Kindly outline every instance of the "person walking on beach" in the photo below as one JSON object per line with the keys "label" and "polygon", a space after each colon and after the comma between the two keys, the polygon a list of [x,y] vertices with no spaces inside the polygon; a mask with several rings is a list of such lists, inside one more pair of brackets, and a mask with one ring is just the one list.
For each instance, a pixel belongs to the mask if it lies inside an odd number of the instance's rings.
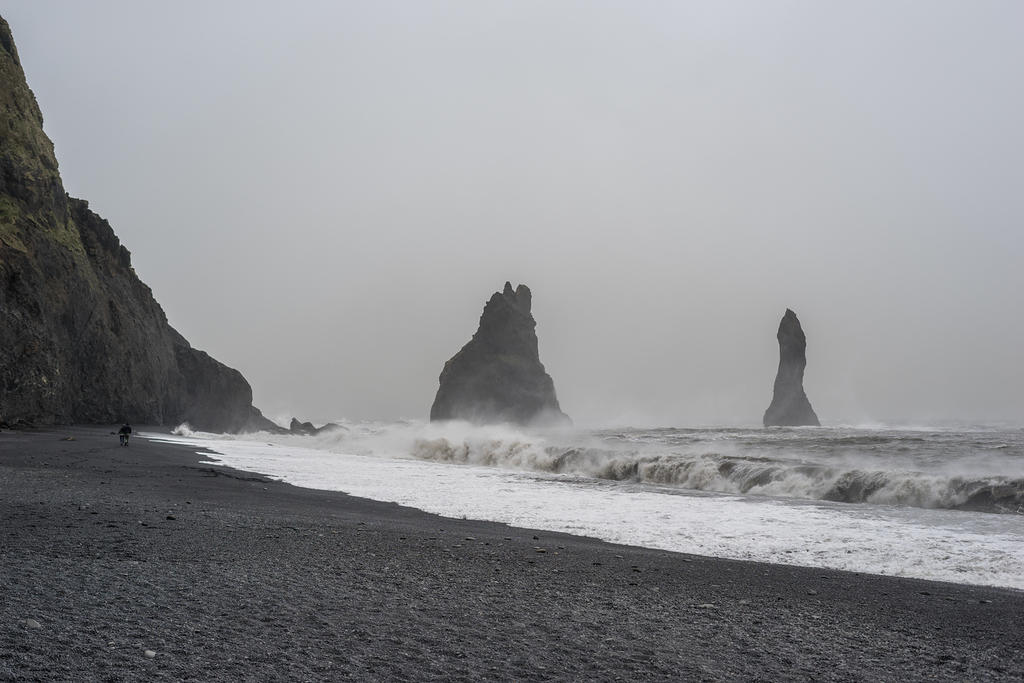
{"label": "person walking on beach", "polygon": [[127,423],[124,423],[118,432],[121,446],[126,447],[128,446],[129,437],[132,432],[131,426]]}

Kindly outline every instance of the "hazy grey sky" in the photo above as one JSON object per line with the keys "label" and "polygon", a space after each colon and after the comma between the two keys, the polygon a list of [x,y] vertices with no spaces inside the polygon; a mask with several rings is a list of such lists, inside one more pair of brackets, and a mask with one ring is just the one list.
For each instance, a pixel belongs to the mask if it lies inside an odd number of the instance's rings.
{"label": "hazy grey sky", "polygon": [[507,280],[532,287],[541,353],[565,411],[580,424],[758,423],[769,402],[777,361],[776,328],[786,306],[797,311],[809,339],[806,391],[823,422],[954,417],[1024,419],[1024,39],[1024,2],[1010,1],[690,2],[142,2],[28,0],[1,3],[55,146],[66,188],[110,221],[172,323],[191,343],[246,374],[265,413],[316,419],[426,417],[442,365],[474,332],[484,301]]}

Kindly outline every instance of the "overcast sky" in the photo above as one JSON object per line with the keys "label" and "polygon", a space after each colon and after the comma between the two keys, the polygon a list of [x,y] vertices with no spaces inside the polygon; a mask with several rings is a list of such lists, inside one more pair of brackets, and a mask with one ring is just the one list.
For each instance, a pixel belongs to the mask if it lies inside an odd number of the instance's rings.
{"label": "overcast sky", "polygon": [[273,418],[426,418],[442,366],[474,333],[484,301],[507,280],[531,286],[541,354],[565,411],[581,425],[759,423],[770,398],[778,356],[775,330],[787,306],[796,310],[808,338],[807,394],[824,424],[959,418],[1024,420],[1024,3],[1011,1],[689,2],[173,2],[26,0],[0,3],[53,140],[66,189],[110,221],[174,326],[195,346],[243,372],[253,386],[256,404]]}

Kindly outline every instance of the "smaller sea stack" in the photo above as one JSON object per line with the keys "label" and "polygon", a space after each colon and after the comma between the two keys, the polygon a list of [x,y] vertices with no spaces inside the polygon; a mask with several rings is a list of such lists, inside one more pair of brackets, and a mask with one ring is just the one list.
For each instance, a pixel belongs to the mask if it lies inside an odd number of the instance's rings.
{"label": "smaller sea stack", "polygon": [[430,421],[458,419],[480,424],[511,423],[522,425],[533,424],[569,424],[569,418],[560,410],[552,380],[539,360],[538,341],[535,331],[536,323],[531,313],[532,296],[528,287],[521,283],[514,291],[510,283],[506,282],[503,291],[494,293],[484,308],[477,331],[466,345],[445,364],[439,378],[440,385],[431,409]]}
{"label": "smaller sea stack", "polygon": [[777,335],[780,349],[780,358],[777,375],[775,380],[773,399],[763,418],[763,426],[821,426],[819,421],[804,391],[802,383],[806,362],[806,338],[796,314],[788,308],[780,323]]}

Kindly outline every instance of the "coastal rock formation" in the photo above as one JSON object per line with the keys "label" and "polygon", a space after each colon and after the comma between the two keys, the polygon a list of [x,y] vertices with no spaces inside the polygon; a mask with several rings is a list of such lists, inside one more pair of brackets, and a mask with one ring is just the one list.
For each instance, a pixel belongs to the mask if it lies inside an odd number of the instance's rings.
{"label": "coastal rock formation", "polygon": [[285,432],[293,435],[306,436],[314,436],[324,432],[345,430],[345,428],[333,422],[328,423],[318,428],[313,423],[308,421],[304,422],[293,417],[288,428]]}
{"label": "coastal rock formation", "polygon": [[303,422],[293,417],[291,420],[288,431],[293,434],[298,435],[315,435],[318,430],[311,422]]}
{"label": "coastal rock formation", "polygon": [[787,309],[780,323],[777,335],[780,349],[780,358],[777,375],[775,380],[773,399],[763,418],[764,426],[820,426],[819,421],[804,391],[802,384],[806,361],[806,338],[796,314],[792,310]]}
{"label": "coastal rock formation", "polygon": [[439,377],[440,385],[431,409],[430,421],[457,419],[480,423],[550,424],[568,424],[570,419],[560,410],[552,380],[539,360],[538,341],[535,331],[536,323],[531,313],[532,296],[528,286],[520,284],[514,291],[510,283],[506,281],[503,291],[494,293],[484,308],[477,331],[466,345],[446,363]]}
{"label": "coastal rock formation", "polygon": [[252,404],[252,389],[240,373],[194,348],[168,324],[165,314],[146,285],[135,275],[129,254],[107,222],[89,209],[88,203],[65,194],[51,140],[44,134],[42,115],[25,78],[8,24],[0,17],[0,177],[0,421],[10,424],[98,423],[177,424],[187,422],[197,429],[213,431],[242,431],[271,425]]}

